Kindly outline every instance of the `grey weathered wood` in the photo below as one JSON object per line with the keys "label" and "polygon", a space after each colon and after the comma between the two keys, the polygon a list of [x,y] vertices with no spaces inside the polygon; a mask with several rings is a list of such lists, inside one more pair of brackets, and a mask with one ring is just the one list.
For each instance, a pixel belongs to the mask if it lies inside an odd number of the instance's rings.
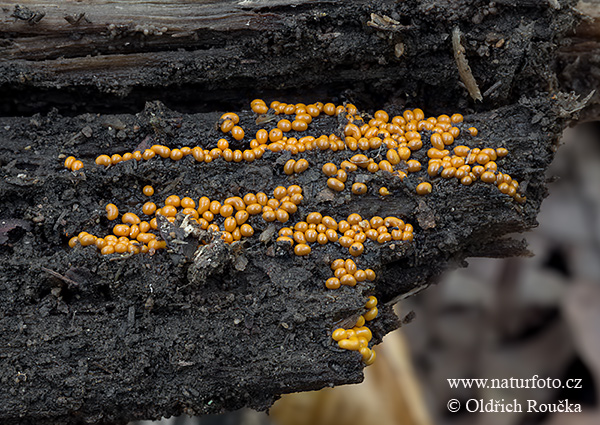
{"label": "grey weathered wood", "polygon": [[583,19],[566,41],[564,46],[557,53],[557,73],[563,90],[581,94],[582,99],[588,96],[585,107],[576,113],[576,121],[583,122],[600,120],[600,6],[596,1],[580,0],[576,6],[576,10],[581,13]]}

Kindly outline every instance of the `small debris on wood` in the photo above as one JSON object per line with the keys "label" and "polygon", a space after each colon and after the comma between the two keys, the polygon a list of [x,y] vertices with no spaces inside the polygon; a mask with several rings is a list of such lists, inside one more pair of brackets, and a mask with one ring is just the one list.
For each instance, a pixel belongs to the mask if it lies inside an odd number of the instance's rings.
{"label": "small debris on wood", "polygon": [[455,60],[458,68],[460,78],[464,84],[473,100],[478,101],[482,101],[483,99],[478,85],[473,75],[465,55],[465,50],[460,41],[461,33],[459,28],[455,27],[452,33],[452,42]]}
{"label": "small debris on wood", "polygon": [[0,244],[4,244],[8,241],[9,237],[9,233],[16,228],[20,228],[26,231],[31,230],[31,226],[29,222],[24,220],[18,219],[5,219],[0,221]]}
{"label": "small debris on wood", "polygon": [[52,270],[42,266],[41,269],[42,270],[51,275],[63,281],[72,287],[78,287],[79,283],[75,282],[75,281]]}
{"label": "small debris on wood", "polygon": [[371,20],[366,24],[369,26],[380,30],[396,32],[404,30],[411,28],[410,26],[406,26],[388,16],[383,15],[379,15],[375,13],[370,13]]}
{"label": "small debris on wood", "polygon": [[45,12],[35,11],[30,10],[29,8],[25,6],[15,5],[14,12],[10,15],[17,19],[27,21],[31,26],[38,23],[45,17]]}
{"label": "small debris on wood", "polygon": [[74,15],[65,15],[64,18],[68,23],[74,26],[78,26],[82,21],[86,23],[91,23],[91,21],[85,16],[85,12],[82,12],[77,15],[73,14]]}

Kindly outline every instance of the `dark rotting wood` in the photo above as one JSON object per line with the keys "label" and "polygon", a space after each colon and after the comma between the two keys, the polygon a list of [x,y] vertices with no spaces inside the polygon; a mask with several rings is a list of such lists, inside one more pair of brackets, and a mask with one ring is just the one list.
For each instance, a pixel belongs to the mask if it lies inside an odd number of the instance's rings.
{"label": "dark rotting wood", "polygon": [[[466,257],[527,255],[526,244],[506,237],[532,228],[546,191],[545,171],[554,156],[563,127],[586,105],[587,88],[557,78],[558,57],[566,57],[571,32],[581,19],[572,2],[556,2],[484,1],[447,2],[443,1],[363,2],[166,2],[160,7],[138,2],[120,2],[122,9],[100,2],[72,3],[30,2],[0,5],[0,85],[2,97],[0,129],[0,285],[0,416],[2,423],[122,423],[132,419],[221,412],[246,406],[265,410],[281,394],[361,381],[363,365],[356,353],[338,349],[329,336],[335,326],[360,313],[367,295],[377,295],[381,312],[371,326],[376,343],[400,324],[390,308],[396,300],[428,287],[444,270],[464,266]],[[156,161],[122,163],[108,169],[92,166],[97,154],[130,152],[155,143],[212,147],[221,134],[214,127],[223,111],[237,111],[250,134],[258,128],[248,106],[253,97],[291,102],[350,101],[369,114],[383,108],[394,114],[419,106],[429,115],[460,112],[479,130],[479,137],[464,142],[510,150],[503,166],[521,185],[528,201],[521,205],[487,185],[462,186],[453,181],[434,180],[434,191],[424,198],[415,194],[420,174],[400,179],[379,171],[368,184],[388,187],[391,196],[335,194],[327,189],[320,166],[340,157],[330,151],[306,155],[311,168],[291,178],[280,171],[290,154],[269,154],[251,164]],[[315,249],[308,258],[296,257],[275,242],[266,225],[249,242],[236,248],[214,246],[215,270],[185,260],[186,249],[108,261],[91,248],[67,248],[69,235],[109,228],[103,206],[112,201],[133,209],[141,202],[143,185],[218,198],[290,185],[291,180],[306,190],[298,215],[320,210],[339,219],[350,213],[402,216],[416,228],[414,244],[385,244],[367,251],[360,261],[375,269],[379,278],[371,285],[328,291],[323,287],[329,263],[341,253],[337,248]],[[462,84],[452,48],[451,31],[460,27],[465,54],[484,101],[474,102]],[[63,168],[60,155],[72,154],[86,162],[81,174]],[[318,131],[340,134],[340,123],[332,120],[319,124]]]}

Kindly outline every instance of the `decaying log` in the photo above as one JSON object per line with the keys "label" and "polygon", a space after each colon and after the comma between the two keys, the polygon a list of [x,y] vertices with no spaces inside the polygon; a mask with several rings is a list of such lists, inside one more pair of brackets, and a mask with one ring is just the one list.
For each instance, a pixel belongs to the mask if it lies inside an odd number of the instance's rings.
{"label": "decaying log", "polygon": [[600,7],[597,2],[580,1],[576,6],[577,11],[582,15],[582,21],[569,36],[568,41],[559,50],[557,56],[557,73],[562,89],[567,92],[580,94],[585,100],[574,107],[578,122],[595,121],[600,119],[600,18]]}
{"label": "decaying log", "polygon": [[[139,112],[147,99],[158,99],[180,111],[203,111],[246,108],[245,99],[297,92],[301,86],[306,98],[344,95],[375,108],[388,101],[414,103],[433,111],[448,103],[464,109],[472,105],[465,96],[451,49],[451,32],[456,27],[465,34],[465,53],[489,108],[516,102],[527,87],[523,81],[541,79],[549,91],[558,91],[554,71],[556,42],[566,55],[580,38],[565,34],[585,13],[595,13],[589,2],[565,2],[557,9],[553,2],[504,0],[499,2],[469,1],[463,3],[424,1],[357,1],[343,8],[339,2],[273,1],[163,2],[119,2],[119,8],[108,2],[61,2],[28,0],[17,4],[0,2],[0,33],[5,34],[0,45],[0,88],[3,92],[3,114],[30,114],[55,107],[68,112]],[[575,85],[577,81],[595,82],[594,72],[561,79]],[[593,31],[583,36],[584,52],[592,53],[590,44],[598,41]],[[567,68],[574,62],[567,57],[560,65]],[[519,13],[528,14],[522,21],[516,18]],[[510,25],[499,24],[511,18]]]}
{"label": "decaying log", "polygon": [[[339,349],[330,337],[332,329],[352,322],[362,310],[367,296],[373,294],[380,300],[380,315],[370,325],[376,343],[399,324],[390,307],[398,300],[428,287],[445,270],[462,266],[466,257],[527,255],[525,244],[506,235],[531,229],[546,191],[545,174],[564,126],[595,97],[577,72],[566,74],[575,28],[582,17],[573,1],[433,1],[380,1],[337,1],[139,2],[73,2],[28,1],[0,4],[0,88],[2,95],[0,126],[0,332],[0,418],[3,423],[120,423],[131,419],[221,412],[246,406],[266,410],[280,394],[361,381],[363,364],[358,353]],[[120,163],[106,169],[92,164],[98,154],[131,152],[156,144],[212,148],[223,134],[215,126],[224,110],[237,111],[248,136],[238,145],[243,150],[258,127],[248,104],[255,97],[293,102],[352,102],[367,114],[381,108],[396,116],[406,108],[423,108],[428,115],[463,112],[462,142],[472,147],[506,147],[510,153],[498,166],[519,181],[526,203],[518,203],[492,185],[476,182],[470,187],[436,177],[432,194],[418,197],[414,188],[427,177],[424,171],[402,179],[389,173],[357,171],[350,177],[366,180],[370,192],[362,196],[328,190],[321,166],[351,156],[345,152],[305,152],[311,168],[291,177],[281,171],[291,154],[270,152],[252,163],[195,163],[192,158]],[[220,199],[297,183],[305,194],[295,218],[316,211],[341,219],[356,211],[364,217],[398,215],[415,227],[413,243],[371,244],[357,262],[377,272],[377,281],[332,291],[324,288],[331,261],[349,254],[337,245],[315,246],[309,257],[298,257],[274,238],[278,226],[255,221],[256,235],[232,247],[210,239],[199,257],[186,250],[208,236],[167,227],[168,250],[151,255],[101,257],[93,247],[67,247],[68,238],[83,231],[105,234],[112,226],[103,209],[111,201],[125,210],[139,208],[145,200],[140,188],[151,183],[161,198],[171,193]],[[461,81],[457,59],[463,55],[484,100],[475,103]],[[343,136],[345,120],[315,120],[315,132]],[[74,155],[86,164],[78,173],[63,169],[64,155]],[[454,53],[451,32],[458,27],[460,35],[461,56]],[[468,125],[480,129],[477,137],[466,136]],[[377,189],[384,185],[392,194],[380,197]]]}

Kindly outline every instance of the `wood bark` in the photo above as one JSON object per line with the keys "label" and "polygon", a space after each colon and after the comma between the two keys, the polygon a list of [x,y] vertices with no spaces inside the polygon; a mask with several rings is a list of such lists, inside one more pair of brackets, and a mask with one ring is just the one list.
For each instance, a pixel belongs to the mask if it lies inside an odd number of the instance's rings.
{"label": "wood bark", "polygon": [[[444,270],[462,266],[469,256],[527,255],[525,243],[505,236],[532,228],[546,189],[544,172],[552,160],[561,131],[578,114],[593,119],[596,97],[586,98],[596,77],[584,71],[596,67],[591,41],[594,25],[578,27],[583,7],[569,1],[462,1],[377,1],[335,1],[143,2],[42,2],[0,3],[0,87],[2,98],[0,145],[0,220],[0,345],[0,417],[4,423],[114,423],[186,413],[215,413],[247,406],[265,410],[280,394],[360,381],[363,366],[357,353],[338,349],[330,337],[332,329],[357,317],[368,295],[376,294],[382,309],[371,327],[376,343],[399,324],[390,307],[398,300],[428,287]],[[320,168],[328,161],[340,162],[339,152],[305,153],[311,167],[305,173],[290,177],[280,170],[291,155],[270,153],[251,164],[154,161],[118,164],[106,170],[92,165],[97,154],[130,152],[157,143],[173,147],[195,145],[211,148],[222,134],[214,127],[223,111],[236,111],[250,133],[260,128],[247,105],[255,97],[307,103],[317,101],[352,102],[368,114],[382,108],[399,115],[406,108],[423,108],[428,115],[458,112],[465,114],[464,143],[479,147],[507,147],[510,153],[501,168],[518,180],[527,201],[522,205],[481,182],[468,186],[436,177],[431,196],[417,196],[415,186],[427,177],[425,172],[402,179],[383,172],[352,175],[369,182],[370,192],[363,197],[328,190]],[[268,190],[294,182],[306,190],[299,217],[316,210],[340,219],[355,211],[365,217],[399,215],[415,226],[415,243],[373,245],[359,261],[377,271],[376,283],[328,292],[323,286],[332,260],[346,254],[340,247],[315,248],[309,259],[296,257],[274,241],[273,227],[256,224],[258,241],[232,248],[214,245],[210,258],[218,271],[189,279],[192,261],[171,242],[169,254],[108,260],[89,248],[68,249],[67,238],[83,230],[99,232],[109,227],[103,208],[110,201],[134,209],[144,202],[139,190],[148,183],[160,188],[160,195],[172,192],[221,197]],[[70,153],[87,163],[81,174],[64,170],[58,157]],[[343,121],[317,121],[318,131],[343,135]],[[467,85],[476,82],[484,101],[474,101]],[[467,139],[466,124],[479,128],[479,137]],[[376,190],[384,185],[393,195],[382,198]],[[464,79],[465,59],[473,78]],[[453,51],[452,34],[461,33]]]}
{"label": "wood bark", "polygon": [[600,120],[600,33],[600,6],[595,2],[580,1],[576,6],[577,11],[582,15],[582,21],[570,35],[558,52],[557,57],[557,73],[561,86],[564,91],[581,94],[583,98],[587,98],[585,107],[576,113],[577,122],[596,121]]}

